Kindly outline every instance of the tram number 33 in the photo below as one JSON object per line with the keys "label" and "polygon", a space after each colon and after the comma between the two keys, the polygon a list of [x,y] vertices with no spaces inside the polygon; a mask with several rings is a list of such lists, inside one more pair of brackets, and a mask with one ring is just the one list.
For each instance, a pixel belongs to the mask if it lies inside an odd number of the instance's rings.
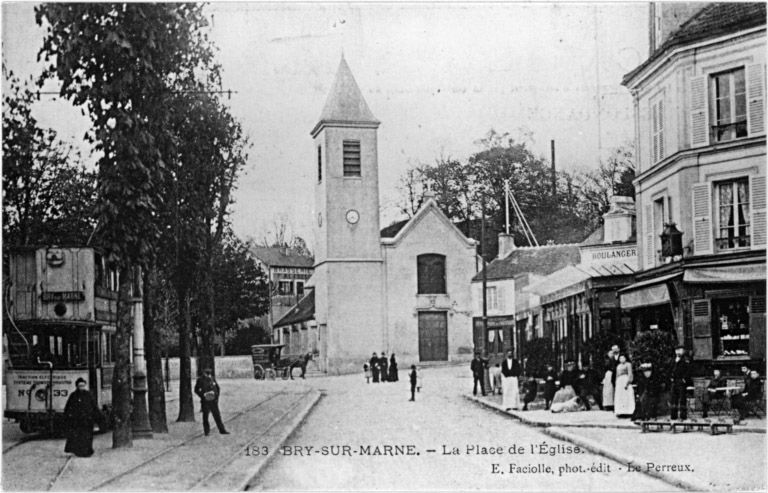
{"label": "tram number 33", "polygon": [[[66,389],[53,389],[53,397],[67,397],[70,390]],[[19,397],[28,396],[30,393],[30,389],[19,389],[18,391],[18,395]]]}
{"label": "tram number 33", "polygon": [[269,446],[258,446],[252,445],[245,448],[245,456],[265,456],[269,455]]}

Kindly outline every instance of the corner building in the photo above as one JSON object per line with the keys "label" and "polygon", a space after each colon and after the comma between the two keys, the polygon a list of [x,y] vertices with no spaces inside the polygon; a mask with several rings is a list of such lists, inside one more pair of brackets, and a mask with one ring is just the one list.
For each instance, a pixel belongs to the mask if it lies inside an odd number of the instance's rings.
{"label": "corner building", "polygon": [[[640,322],[639,330],[671,330],[692,355],[701,373],[711,366],[736,375],[741,364],[765,371],[766,144],[765,115],[766,7],[764,3],[710,3],[699,10],[655,47],[648,59],[625,77],[623,83],[634,97],[638,167],[635,183],[638,208],[638,254],[641,271],[636,275],[637,283],[620,290],[620,305]],[[681,241],[663,244],[662,236],[679,235]]]}
{"label": "corner building", "polygon": [[326,372],[341,373],[360,371],[373,352],[396,353],[402,369],[415,362],[444,361],[469,357],[472,351],[469,284],[475,272],[475,242],[465,237],[441,212],[431,196],[413,218],[385,231],[380,231],[377,137],[378,121],[369,108],[346,62],[343,58],[319,120],[312,131],[315,150],[315,265],[311,284],[315,304],[310,311],[319,333],[318,367]]}

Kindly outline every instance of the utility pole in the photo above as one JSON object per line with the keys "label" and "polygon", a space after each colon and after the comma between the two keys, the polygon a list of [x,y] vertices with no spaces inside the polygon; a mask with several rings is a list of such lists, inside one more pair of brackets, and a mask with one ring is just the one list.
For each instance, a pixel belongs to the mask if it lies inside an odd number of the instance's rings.
{"label": "utility pole", "polygon": [[509,196],[510,192],[509,185],[509,179],[504,179],[505,201],[505,233],[509,236]]}
{"label": "utility pole", "polygon": [[486,243],[485,238],[486,234],[485,229],[485,197],[481,196],[481,246],[482,268],[482,304],[483,340],[487,337],[487,281],[486,260],[485,256],[486,252]]}

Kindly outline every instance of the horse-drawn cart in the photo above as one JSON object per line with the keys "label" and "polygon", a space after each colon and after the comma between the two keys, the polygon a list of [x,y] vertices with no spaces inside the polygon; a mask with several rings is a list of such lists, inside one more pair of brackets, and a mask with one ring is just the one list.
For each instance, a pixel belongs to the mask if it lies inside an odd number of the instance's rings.
{"label": "horse-drawn cart", "polygon": [[294,356],[280,357],[284,344],[264,344],[262,345],[254,345],[251,347],[254,370],[254,378],[258,380],[268,379],[272,380],[276,379],[279,374],[282,379],[294,378],[291,373],[294,368],[301,368],[306,365],[307,358],[303,356]]}

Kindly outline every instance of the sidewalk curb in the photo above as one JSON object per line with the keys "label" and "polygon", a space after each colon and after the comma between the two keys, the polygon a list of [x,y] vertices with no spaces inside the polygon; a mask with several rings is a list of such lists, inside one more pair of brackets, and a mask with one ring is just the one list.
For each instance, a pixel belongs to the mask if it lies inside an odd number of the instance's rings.
{"label": "sidewalk curb", "polygon": [[[593,453],[598,454],[624,465],[631,463],[640,465],[649,461],[625,455],[602,445],[594,440],[578,436],[558,427],[549,427],[542,430],[545,434],[574,444]],[[673,486],[679,487],[691,491],[711,491],[716,488],[708,484],[681,479],[671,474],[663,472],[650,471],[643,468],[642,473],[661,480]]]}
{"label": "sidewalk curb", "polygon": [[234,491],[245,491],[253,480],[257,478],[265,467],[269,464],[279,449],[296,430],[306,418],[318,402],[322,396],[321,392],[313,389],[309,400],[305,403],[301,409],[281,433],[265,459],[256,464],[245,473],[245,479],[240,481]]}
{"label": "sidewalk curb", "polygon": [[546,428],[551,427],[597,428],[623,429],[640,431],[640,427],[633,424],[618,423],[614,424],[594,424],[582,423],[566,424],[538,421],[526,417],[524,412],[518,412],[512,410],[508,411],[504,409],[498,404],[484,400],[475,396],[464,394],[465,398],[478,404],[491,408],[498,412],[516,419],[529,426]]}
{"label": "sidewalk curb", "polygon": [[[569,424],[567,423],[558,423],[535,420],[529,418],[525,416],[525,412],[521,412],[512,410],[507,411],[498,404],[480,398],[476,396],[464,394],[464,398],[495,410],[498,412],[516,419],[527,425],[537,427],[589,428],[608,429],[623,429],[640,431],[640,427],[632,423],[600,424],[578,423]],[[736,425],[733,429],[733,434],[748,433],[760,433],[764,434],[768,431],[762,428],[747,426]]]}

